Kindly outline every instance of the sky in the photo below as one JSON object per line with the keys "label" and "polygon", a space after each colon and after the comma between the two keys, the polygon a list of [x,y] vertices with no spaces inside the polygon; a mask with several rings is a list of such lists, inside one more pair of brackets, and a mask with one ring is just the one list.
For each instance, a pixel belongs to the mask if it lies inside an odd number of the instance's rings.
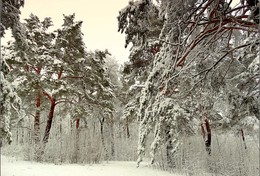
{"label": "sky", "polygon": [[120,64],[128,60],[129,48],[125,49],[125,35],[117,31],[118,24],[117,19],[120,10],[124,8],[128,4],[129,0],[63,0],[25,0],[25,4],[24,8],[21,8],[21,20],[28,18],[31,13],[38,16],[42,20],[46,17],[51,17],[53,21],[54,25],[54,29],[59,28],[63,23],[63,14],[68,15],[75,13],[75,17],[77,21],[83,21],[82,30],[84,36],[84,40],[88,50],[94,50],[98,49],[101,50],[108,49],[114,58],[117,59]]}

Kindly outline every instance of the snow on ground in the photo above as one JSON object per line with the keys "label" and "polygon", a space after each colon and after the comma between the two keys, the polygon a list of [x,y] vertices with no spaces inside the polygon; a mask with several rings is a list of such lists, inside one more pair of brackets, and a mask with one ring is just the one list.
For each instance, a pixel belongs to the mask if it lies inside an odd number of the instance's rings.
{"label": "snow on ground", "polygon": [[67,164],[59,165],[43,163],[40,163],[25,161],[18,160],[14,158],[3,156],[1,154],[1,176],[74,176],[72,175],[81,176],[182,176],[180,175],[154,169],[144,165],[136,169],[136,162],[110,162],[102,164],[85,165],[73,164]]}

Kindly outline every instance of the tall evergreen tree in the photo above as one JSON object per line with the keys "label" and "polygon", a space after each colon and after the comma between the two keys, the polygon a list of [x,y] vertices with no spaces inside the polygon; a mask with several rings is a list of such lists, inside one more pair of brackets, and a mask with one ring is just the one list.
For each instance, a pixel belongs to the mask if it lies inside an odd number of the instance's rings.
{"label": "tall evergreen tree", "polygon": [[[213,112],[214,104],[210,99],[214,94],[216,95],[220,87],[216,85],[225,78],[225,74],[218,72],[216,68],[226,68],[225,72],[232,72],[228,67],[224,67],[224,61],[229,61],[231,65],[236,63],[235,58],[244,50],[250,48],[255,48],[255,44],[259,42],[258,39],[252,41],[248,40],[244,43],[239,42],[240,39],[238,33],[243,33],[250,32],[252,36],[257,36],[258,25],[244,14],[243,5],[235,8],[231,7],[231,1],[195,1],[191,0],[183,1],[166,1],[158,1],[159,11],[158,15],[164,20],[160,32],[159,39],[161,46],[159,52],[156,54],[141,94],[139,113],[140,122],[139,147],[139,163],[142,159],[142,155],[144,154],[147,135],[154,129],[155,138],[151,146],[152,150],[152,161],[156,150],[161,144],[166,143],[170,145],[179,140],[179,134],[184,133],[192,133],[196,121],[202,113],[201,111],[209,111]],[[145,20],[137,14],[133,14],[133,19],[137,18],[143,25]],[[135,4],[142,3],[148,5],[151,1],[136,1]],[[173,147],[168,146],[172,153],[174,153]],[[257,49],[253,53],[258,54]],[[211,87],[205,85],[213,86],[213,91]],[[163,131],[168,128],[168,132]],[[234,121],[234,117],[230,122]]]}
{"label": "tall evergreen tree", "polygon": [[52,59],[50,52],[52,49],[52,42],[54,38],[54,34],[48,32],[48,27],[52,26],[52,22],[50,18],[46,18],[41,22],[38,17],[32,14],[31,14],[29,18],[24,20],[27,21],[22,24],[25,30],[26,38],[23,38],[23,42],[28,46],[26,49],[17,47],[17,40],[10,44],[11,53],[13,53],[13,57],[8,58],[9,63],[16,72],[13,76],[17,76],[24,81],[20,84],[19,93],[25,101],[25,97],[30,103],[31,101],[35,102],[34,127],[34,135],[36,154],[36,159],[39,160],[40,154],[40,125],[39,127],[41,110],[42,98],[42,93],[46,86],[46,82],[49,78],[47,74],[48,72],[48,67],[51,65]]}
{"label": "tall evergreen tree", "polygon": [[[10,109],[8,104],[13,103],[11,102],[17,103],[21,101],[18,101],[19,98],[16,93],[14,88],[7,78],[8,77],[7,75],[9,71],[8,67],[6,63],[2,58],[3,56],[1,51],[0,68],[0,93],[1,91],[0,98],[1,102],[0,106],[1,123],[0,130],[2,131],[0,135],[2,142],[2,139],[7,138],[10,143],[11,141],[11,136],[9,123],[10,117]],[[5,31],[10,28],[11,28],[13,34],[18,41],[21,36],[22,30],[20,27],[20,22],[19,20],[20,12],[19,8],[24,6],[24,0],[14,1],[1,0],[0,3],[0,38],[4,37]]]}

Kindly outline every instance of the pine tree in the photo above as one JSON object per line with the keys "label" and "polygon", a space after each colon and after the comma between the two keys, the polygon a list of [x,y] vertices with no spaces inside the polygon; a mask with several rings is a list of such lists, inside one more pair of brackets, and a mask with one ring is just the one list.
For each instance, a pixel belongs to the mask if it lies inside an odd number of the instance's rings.
{"label": "pine tree", "polygon": [[73,102],[69,100],[70,94],[74,92],[69,85],[77,79],[82,79],[81,72],[77,70],[80,63],[85,57],[85,46],[83,40],[81,29],[82,21],[75,21],[75,14],[72,15],[64,16],[64,22],[61,29],[57,29],[57,36],[55,40],[55,44],[53,47],[52,57],[53,64],[49,66],[48,74],[49,72],[51,80],[49,83],[49,88],[44,90],[44,94],[48,99],[50,103],[50,108],[47,122],[43,139],[43,142],[47,144],[49,137],[55,110],[56,106],[61,103],[69,103]]}
{"label": "pine tree", "polygon": [[16,36],[15,34],[19,28],[20,20],[19,22],[20,16],[20,8],[24,6],[24,0],[2,0],[0,1],[1,13],[1,18],[0,35],[1,39],[4,35],[6,30],[7,30],[10,28],[11,28],[14,35],[15,36]]}
{"label": "pine tree", "polygon": [[[1,123],[0,130],[2,131],[0,135],[2,144],[2,139],[8,138],[6,139],[10,142],[9,143],[12,141],[11,136],[9,120],[10,122],[10,103],[14,103],[19,105],[21,103],[20,99],[17,94],[14,87],[11,82],[8,81],[7,76],[10,70],[6,62],[2,57],[4,57],[1,50],[0,69],[0,78],[1,82],[0,83],[0,87],[1,97],[0,95],[1,103],[0,113],[1,117]],[[24,6],[24,2],[23,0],[19,1],[13,1],[1,0],[0,3],[0,8],[1,12],[0,19],[0,38],[4,37],[5,31],[11,28],[13,35],[17,38],[15,39],[19,39],[19,34],[17,34],[22,32],[22,28],[19,28],[20,24],[19,18],[20,12],[19,8]]]}
{"label": "pine tree", "polygon": [[27,47],[26,49],[18,47],[17,43],[21,41],[15,41],[14,43],[10,43],[10,49],[12,54],[13,52],[13,57],[8,60],[12,66],[13,69],[16,70],[16,75],[12,76],[17,76],[24,81],[21,83],[21,87],[19,89],[19,93],[24,100],[26,99],[30,102],[35,101],[34,129],[35,153],[36,160],[40,160],[40,125],[39,127],[41,110],[42,98],[42,93],[45,88],[45,81],[49,79],[46,73],[43,73],[48,71],[48,66],[50,66],[52,61],[50,52],[52,47],[52,40],[54,39],[54,35],[52,33],[48,32],[48,28],[53,24],[50,18],[46,18],[41,22],[38,17],[32,14],[31,14],[29,18],[25,19],[26,23],[22,24],[25,30],[26,38],[24,38],[22,43],[26,43]]}
{"label": "pine tree", "polygon": [[[239,43],[238,32],[244,33],[249,32],[256,37],[258,27],[254,21],[250,21],[247,15],[243,14],[243,5],[233,9],[230,5],[232,1],[227,2],[223,1],[194,1],[190,0],[184,1],[158,1],[158,16],[163,19],[163,25],[160,29],[160,34],[158,40],[161,44],[160,48],[154,59],[150,70],[141,93],[139,113],[140,124],[139,145],[138,149],[139,155],[138,164],[142,160],[142,156],[145,151],[145,145],[147,136],[153,129],[155,138],[151,145],[152,151],[152,163],[154,160],[155,152],[161,144],[168,143],[167,147],[173,154],[182,134],[192,134],[196,129],[197,121],[200,120],[200,116],[203,111],[210,111],[212,116],[214,109],[214,100],[210,101],[213,96],[218,97],[219,91],[228,92],[223,87],[223,77],[225,81],[225,72],[229,71],[229,67],[223,67],[226,60],[230,61],[230,65],[237,63],[234,58],[243,50],[248,50],[249,47],[255,48],[255,44],[259,42],[258,39],[252,41],[248,40],[244,43]],[[145,20],[136,13],[130,19],[140,20],[142,25]],[[150,4],[146,1],[136,1],[135,4]],[[224,72],[218,72],[218,68],[224,68]],[[130,32],[138,33],[132,28]],[[237,67],[237,72],[242,67]],[[254,102],[251,107],[256,107]],[[257,49],[253,53],[258,54]],[[168,132],[163,130],[168,128]],[[143,32],[140,28],[138,31]]]}
{"label": "pine tree", "polygon": [[125,33],[126,39],[125,47],[132,45],[130,50],[129,61],[125,63],[122,73],[123,75],[122,80],[125,91],[120,98],[123,103],[125,107],[124,113],[125,125],[126,123],[127,136],[130,136],[128,126],[131,121],[137,120],[137,114],[135,109],[137,109],[139,105],[140,98],[140,92],[149,73],[150,72],[155,55],[159,50],[160,44],[159,40],[159,36],[163,23],[163,19],[159,17],[159,11],[158,7],[149,0],[143,0],[141,1],[129,2],[128,6],[127,6],[119,12],[118,21],[118,29],[121,33]]}
{"label": "pine tree", "polygon": [[17,88],[19,85],[19,80],[15,79],[11,76],[12,74],[12,69],[8,63],[8,62],[10,55],[9,50],[3,47],[1,49],[1,59],[2,64],[0,75],[1,73],[1,88],[2,90],[0,100],[1,98],[1,107],[0,112],[2,117],[0,121],[0,131],[1,143],[3,139],[7,140],[9,144],[12,142],[11,127],[11,123],[12,117],[15,117],[16,122],[20,120],[21,118],[21,113],[20,109],[22,102],[21,98],[20,97],[17,92]]}

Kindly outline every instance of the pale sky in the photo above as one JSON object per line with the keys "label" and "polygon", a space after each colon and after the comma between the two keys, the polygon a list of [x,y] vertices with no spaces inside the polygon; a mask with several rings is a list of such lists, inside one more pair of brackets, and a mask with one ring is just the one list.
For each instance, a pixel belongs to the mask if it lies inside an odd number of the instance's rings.
{"label": "pale sky", "polygon": [[59,28],[63,23],[63,14],[68,15],[75,13],[75,17],[77,21],[83,21],[82,30],[84,34],[84,40],[88,50],[92,50],[99,49],[101,50],[108,49],[115,58],[121,63],[128,60],[129,50],[124,48],[125,42],[125,35],[117,31],[118,24],[117,23],[117,18],[119,11],[127,5],[129,0],[25,0],[25,4],[24,8],[21,8],[21,20],[28,17],[32,13],[38,16],[42,20],[46,17],[51,17],[53,21],[54,25],[54,29]]}

